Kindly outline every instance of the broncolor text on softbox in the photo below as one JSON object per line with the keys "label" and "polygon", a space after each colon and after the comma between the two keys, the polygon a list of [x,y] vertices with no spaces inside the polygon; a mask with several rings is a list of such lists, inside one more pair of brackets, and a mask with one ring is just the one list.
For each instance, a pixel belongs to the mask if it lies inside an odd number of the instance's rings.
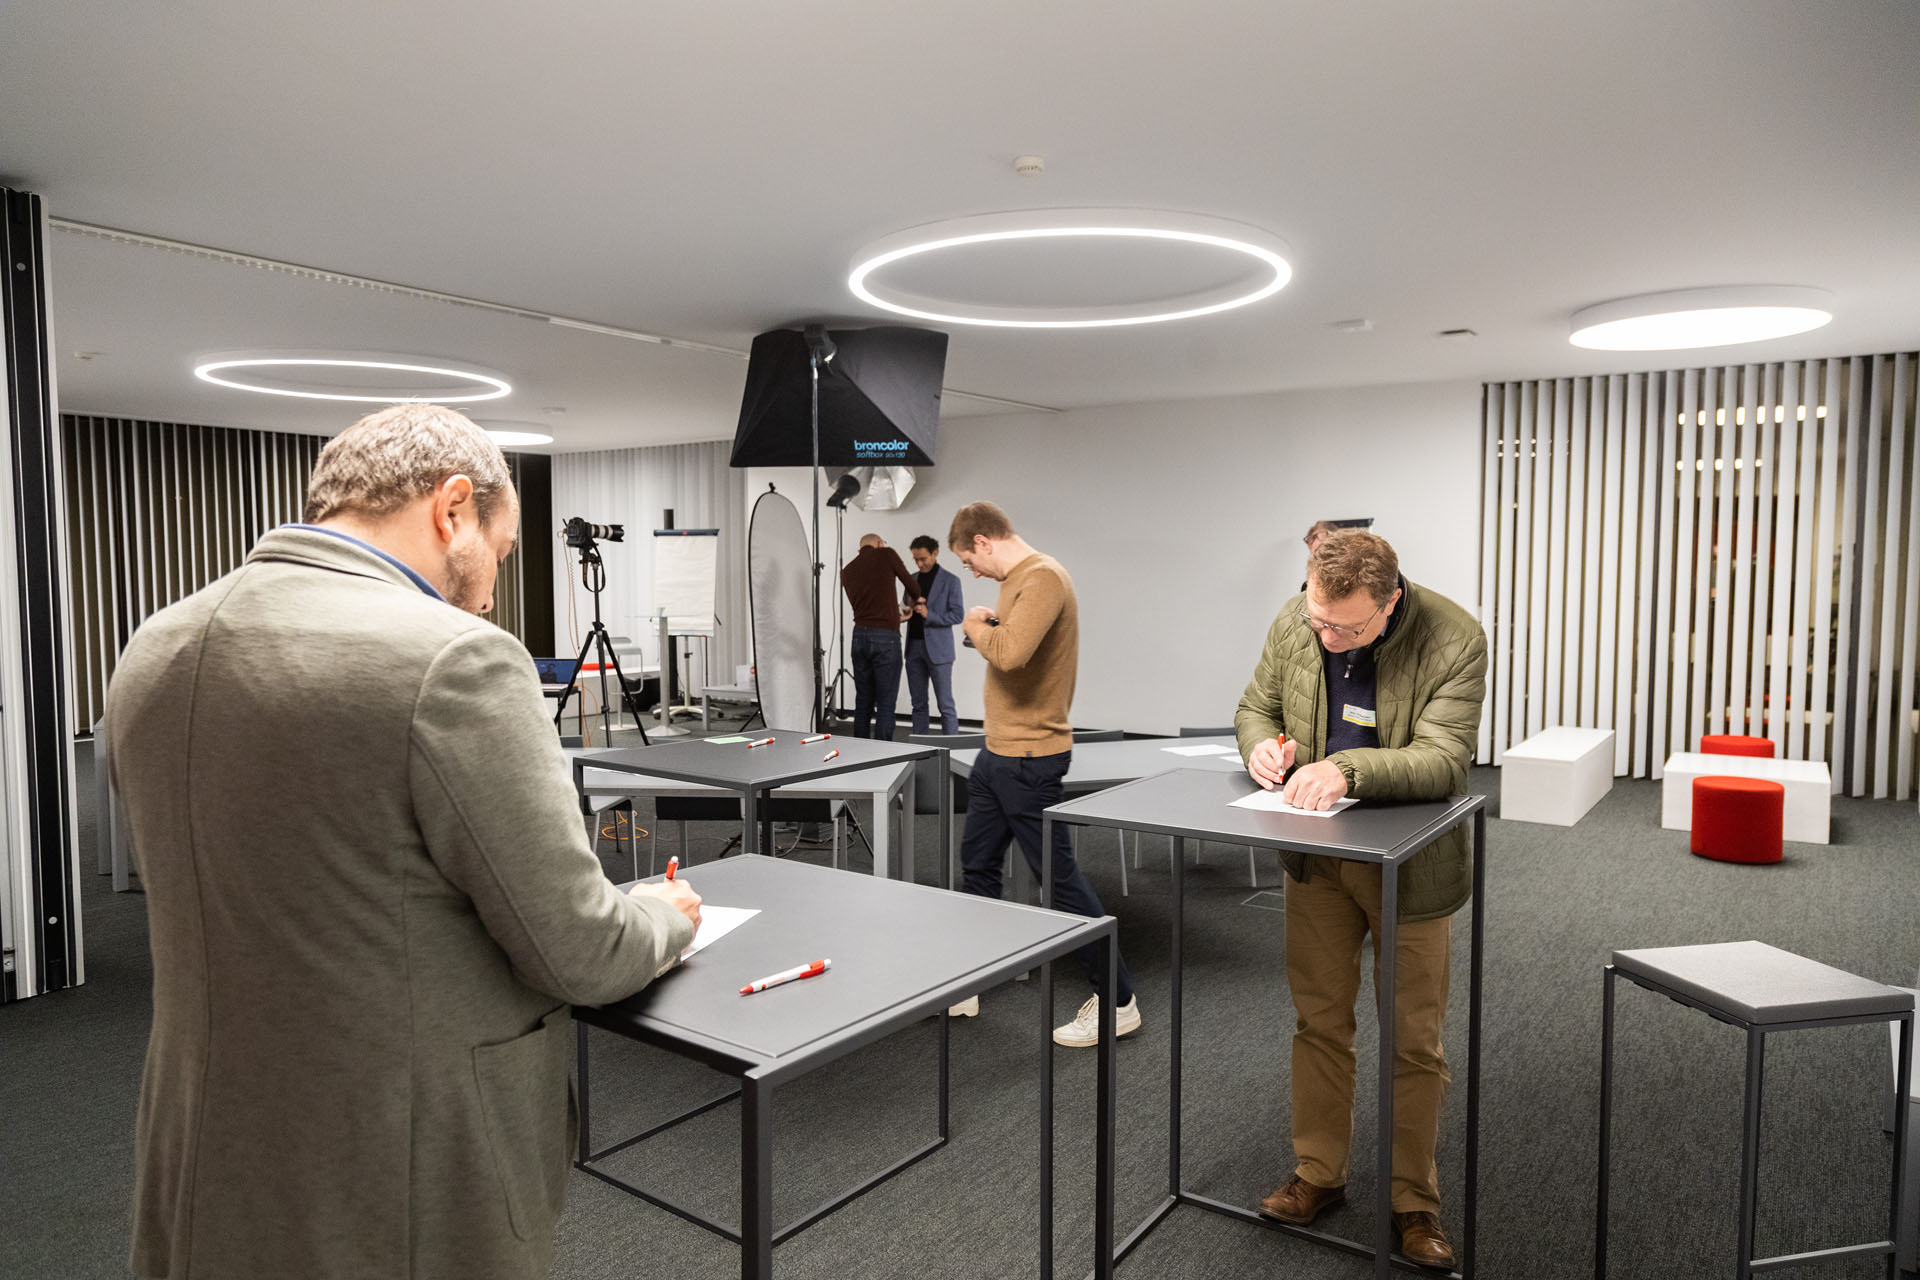
{"label": "broncolor text on softbox", "polygon": [[[899,465],[928,466],[934,463],[947,334],[901,325],[829,331],[834,357],[821,365],[819,388],[820,447],[817,462],[827,466]],[[810,388],[812,373],[809,347],[802,329],[781,329],[754,338],[731,466],[810,466],[813,462]]]}

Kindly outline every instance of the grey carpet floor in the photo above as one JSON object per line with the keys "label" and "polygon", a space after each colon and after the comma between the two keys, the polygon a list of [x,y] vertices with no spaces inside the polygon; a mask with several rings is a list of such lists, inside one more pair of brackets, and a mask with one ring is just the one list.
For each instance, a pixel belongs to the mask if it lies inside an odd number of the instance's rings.
{"label": "grey carpet floor", "polygon": [[[1690,857],[1685,835],[1658,829],[1659,785],[1624,780],[1574,829],[1490,821],[1477,1270],[1488,1278],[1584,1277],[1592,1272],[1602,967],[1611,949],[1756,938],[1883,982],[1911,985],[1920,960],[1920,824],[1911,805],[1836,799],[1831,846],[1791,845],[1779,866],[1739,867]],[[133,1116],[151,997],[143,899],[87,877],[87,984],[0,1009],[0,1274],[21,1280],[124,1276]],[[1012,982],[985,994],[981,1016],[952,1026],[952,1140],[945,1148],[780,1248],[774,1265],[781,1277],[994,1277],[1035,1275],[1037,1132],[1036,984]],[[1733,1249],[1743,1038],[1731,1027],[1624,984],[1618,1017],[1613,1274],[1622,1278],[1726,1275]],[[1290,1172],[1287,1042],[1291,1024],[1277,899],[1249,889],[1244,850],[1208,845],[1188,878],[1183,1175],[1189,1190],[1249,1205]],[[1884,1027],[1779,1034],[1768,1047],[1759,1248],[1778,1254],[1883,1236],[1891,1140],[1883,1131],[1890,1073]],[[930,1022],[868,1048],[781,1092],[776,1113],[776,1220],[794,1217],[922,1142],[933,1131],[934,1031]],[[1126,1229],[1148,1212],[1166,1183],[1168,853],[1150,838],[1123,898],[1112,835],[1088,836],[1080,859],[1121,927],[1146,1023],[1120,1052],[1118,1220]],[[724,1241],[576,1171],[560,1233],[557,1278],[737,1275],[737,1251]],[[1121,1276],[1364,1278],[1365,1261],[1187,1207],[1177,1211],[1122,1265]],[[737,1105],[730,1103],[622,1154],[620,1174],[723,1221],[737,1216]],[[595,1141],[607,1143],[726,1088],[714,1073],[596,1031],[593,1040]],[[1091,1256],[1093,1055],[1061,1051],[1056,1060],[1056,1268],[1083,1275]],[[1468,925],[1457,916],[1448,1050],[1455,1076],[1440,1151],[1447,1220],[1459,1237],[1463,1172]],[[1322,1223],[1356,1237],[1370,1225],[1373,1037],[1361,1012],[1361,1091],[1349,1203]],[[694,824],[690,876],[722,847],[724,826]],[[1071,964],[1060,972],[1055,1013],[1068,1018],[1085,990]],[[1881,1276],[1880,1264],[1858,1259],[1821,1268],[1824,1277]],[[89,865],[92,795],[84,766],[77,790]],[[1497,814],[1498,772],[1482,768],[1470,780]],[[938,848],[933,818],[920,819],[920,849]],[[1261,856],[1262,887],[1280,878],[1271,854]],[[808,845],[789,855],[825,862],[826,850]]]}

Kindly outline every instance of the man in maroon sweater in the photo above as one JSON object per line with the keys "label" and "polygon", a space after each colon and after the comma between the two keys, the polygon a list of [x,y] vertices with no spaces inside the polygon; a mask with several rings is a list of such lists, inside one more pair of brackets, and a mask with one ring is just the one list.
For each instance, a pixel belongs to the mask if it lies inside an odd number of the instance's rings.
{"label": "man in maroon sweater", "polygon": [[[903,665],[900,624],[912,614],[912,606],[923,602],[918,582],[899,557],[876,533],[862,535],[856,556],[841,569],[841,584],[854,612],[850,651],[855,690],[854,736],[893,739],[897,698]],[[903,585],[912,604],[903,607],[896,603],[895,582]]]}

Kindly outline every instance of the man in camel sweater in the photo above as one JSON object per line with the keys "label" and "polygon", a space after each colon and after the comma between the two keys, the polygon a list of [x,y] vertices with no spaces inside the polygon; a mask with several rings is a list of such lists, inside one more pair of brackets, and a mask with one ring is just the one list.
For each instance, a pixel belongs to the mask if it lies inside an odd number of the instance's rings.
{"label": "man in camel sweater", "polygon": [[[970,609],[963,622],[964,635],[988,662],[984,693],[986,742],[969,779],[967,818],[962,845],[963,891],[997,899],[1002,893],[1002,857],[1010,838],[1017,840],[1036,878],[1041,876],[1041,814],[1064,798],[1063,780],[1071,761],[1072,734],[1070,712],[1077,670],[1078,622],[1073,582],[1059,562],[1037,551],[1015,532],[1004,512],[992,503],[976,501],[957,512],[949,532],[949,545],[972,574],[1002,583],[996,606]],[[1080,953],[1095,991],[1071,1022],[1054,1030],[1054,1042],[1074,1048],[1097,1044],[1100,1000],[1107,993],[1115,1000],[1116,1030],[1121,1037],[1138,1030],[1142,1021],[1125,960],[1116,957],[1117,991],[1102,993],[1106,961],[1105,941],[1089,945]],[[1053,908],[1094,918],[1108,914],[1075,862],[1069,831],[1059,826],[1053,831]],[[978,1012],[978,996],[951,1007],[950,1013],[971,1017]]]}

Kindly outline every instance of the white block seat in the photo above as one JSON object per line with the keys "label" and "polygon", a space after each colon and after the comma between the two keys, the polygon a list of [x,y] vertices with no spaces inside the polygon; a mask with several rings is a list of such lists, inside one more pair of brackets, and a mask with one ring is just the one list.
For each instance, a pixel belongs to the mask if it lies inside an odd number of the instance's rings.
{"label": "white block seat", "polygon": [[1614,731],[1564,726],[1547,729],[1507,749],[1502,760],[1500,814],[1501,819],[1565,826],[1575,825],[1613,786]]}
{"label": "white block seat", "polygon": [[1758,778],[1781,783],[1785,789],[1782,839],[1789,842],[1827,844],[1830,839],[1831,774],[1828,765],[1821,762],[1690,752],[1673,754],[1663,765],[1662,828],[1674,830],[1691,830],[1694,779],[1703,776],[1728,776]]}

